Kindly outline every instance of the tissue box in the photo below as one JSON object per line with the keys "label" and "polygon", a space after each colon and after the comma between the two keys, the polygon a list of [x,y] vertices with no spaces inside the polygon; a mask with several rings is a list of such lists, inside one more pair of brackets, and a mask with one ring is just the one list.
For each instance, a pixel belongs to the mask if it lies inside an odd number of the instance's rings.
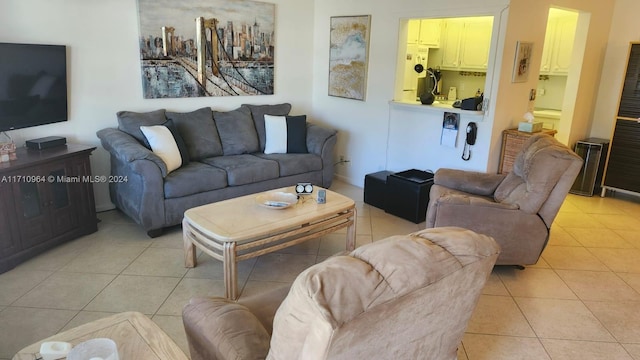
{"label": "tissue box", "polygon": [[535,122],[531,123],[527,122],[520,122],[518,127],[518,131],[533,133],[542,131],[543,127],[543,123],[541,122]]}

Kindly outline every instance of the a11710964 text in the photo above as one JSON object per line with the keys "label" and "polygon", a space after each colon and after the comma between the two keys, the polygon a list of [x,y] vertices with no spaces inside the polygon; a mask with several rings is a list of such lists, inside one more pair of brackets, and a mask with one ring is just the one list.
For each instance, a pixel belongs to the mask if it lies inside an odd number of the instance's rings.
{"label": "a11710964 text", "polygon": [[85,175],[81,176],[65,175],[51,175],[7,175],[0,177],[0,183],[108,183],[127,182],[128,180],[127,176],[105,175]]}

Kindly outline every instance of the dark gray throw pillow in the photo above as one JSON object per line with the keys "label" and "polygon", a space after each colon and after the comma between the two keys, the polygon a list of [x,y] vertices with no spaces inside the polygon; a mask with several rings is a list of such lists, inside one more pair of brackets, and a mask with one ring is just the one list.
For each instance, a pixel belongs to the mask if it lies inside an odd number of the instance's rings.
{"label": "dark gray throw pillow", "polygon": [[223,155],[222,145],[212,114],[211,108],[207,107],[190,112],[184,113],[170,112],[166,112],[166,117],[173,121],[184,140],[186,144],[190,158],[196,160]]}
{"label": "dark gray throw pillow", "polygon": [[165,109],[158,110],[147,112],[143,112],[121,111],[117,113],[118,129],[132,136],[145,146],[150,149],[150,146],[140,128],[140,126],[147,126],[160,125],[167,121],[165,114]]}
{"label": "dark gray throw pillow", "polygon": [[265,128],[264,115],[284,116],[289,115],[292,106],[288,103],[281,103],[283,104],[261,105],[253,105],[249,104],[241,105],[249,108],[253,119],[258,136],[260,149],[264,151],[266,142]]}
{"label": "dark gray throw pillow", "polygon": [[230,111],[223,112],[217,111],[213,111],[213,117],[216,124],[222,145],[224,155],[236,155],[248,153],[252,153],[260,151],[258,139],[254,123],[252,119],[250,110],[246,107],[241,106],[240,108]]}
{"label": "dark gray throw pillow", "polygon": [[184,166],[188,164],[190,160],[190,158],[188,150],[184,140],[180,133],[177,129],[172,120],[167,120],[163,125],[167,127],[171,133],[175,141],[181,156],[182,164],[181,166]]}

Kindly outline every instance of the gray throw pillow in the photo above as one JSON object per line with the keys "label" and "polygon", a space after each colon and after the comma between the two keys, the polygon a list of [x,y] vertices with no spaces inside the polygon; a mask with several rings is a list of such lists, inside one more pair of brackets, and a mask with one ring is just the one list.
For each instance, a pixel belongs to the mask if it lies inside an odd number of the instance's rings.
{"label": "gray throw pillow", "polygon": [[283,104],[265,105],[252,105],[248,104],[242,105],[249,108],[251,112],[252,116],[258,136],[260,149],[264,151],[266,142],[264,115],[285,116],[290,114],[291,108],[291,104],[287,103],[281,103]]}
{"label": "gray throw pillow", "polygon": [[143,112],[121,111],[117,113],[118,129],[132,136],[145,146],[150,149],[150,146],[140,128],[140,126],[147,126],[160,125],[166,122],[165,109],[158,110],[147,112]]}
{"label": "gray throw pillow", "polygon": [[194,160],[217,156],[221,156],[223,153],[222,144],[212,116],[212,110],[208,106],[188,113],[166,112],[166,117],[174,122],[175,125],[186,144],[190,158]]}
{"label": "gray throw pillow", "polygon": [[224,155],[237,155],[241,154],[259,152],[260,150],[257,133],[251,115],[249,108],[242,106],[240,108],[230,111],[223,112],[213,111],[213,117],[216,124],[221,141]]}

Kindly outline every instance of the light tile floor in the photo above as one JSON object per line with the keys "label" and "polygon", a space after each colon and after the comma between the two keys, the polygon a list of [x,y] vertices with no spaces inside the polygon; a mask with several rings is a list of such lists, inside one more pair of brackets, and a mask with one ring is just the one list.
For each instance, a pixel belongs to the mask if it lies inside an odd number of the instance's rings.
{"label": "light tile floor", "polygon": [[[606,198],[569,195],[554,224],[550,242],[537,265],[521,270],[509,267],[498,267],[494,269],[467,329],[459,354],[459,360],[568,359],[640,359],[640,199],[619,194]],[[188,353],[180,316],[182,307],[190,297],[223,294],[222,265],[202,253],[197,268],[184,269],[181,232],[177,227],[154,239],[148,238],[143,230],[117,211],[100,213],[99,232],[60,246],[0,275],[0,359],[10,359],[16,351],[47,336],[114,313],[133,310],[147,314]],[[244,296],[292,281],[303,269],[343,249],[345,236],[342,232],[239,264],[239,285]],[[357,246],[397,234],[409,233],[424,228],[424,223],[414,224],[363,203],[363,190],[336,180],[332,189],[353,198],[358,204]]]}

